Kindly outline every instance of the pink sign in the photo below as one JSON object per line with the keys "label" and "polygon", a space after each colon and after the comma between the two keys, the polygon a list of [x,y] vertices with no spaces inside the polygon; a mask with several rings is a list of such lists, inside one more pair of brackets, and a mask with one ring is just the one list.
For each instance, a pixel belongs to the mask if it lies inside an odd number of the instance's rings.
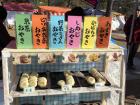
{"label": "pink sign", "polygon": [[81,40],[81,31],[82,21],[82,17],[80,16],[68,16],[68,24],[67,39],[67,48],[80,48]]}

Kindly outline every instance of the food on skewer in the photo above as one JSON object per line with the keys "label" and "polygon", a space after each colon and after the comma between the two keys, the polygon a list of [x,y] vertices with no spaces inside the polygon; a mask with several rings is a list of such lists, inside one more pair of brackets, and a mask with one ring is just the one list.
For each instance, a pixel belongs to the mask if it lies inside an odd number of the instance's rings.
{"label": "food on skewer", "polygon": [[64,72],[64,73],[66,80],[66,84],[68,84],[74,86],[75,82],[75,81],[73,77],[71,72],[68,71]]}
{"label": "food on skewer", "polygon": [[97,82],[101,82],[106,83],[106,79],[94,68],[93,67],[90,71],[91,75],[96,78]]}

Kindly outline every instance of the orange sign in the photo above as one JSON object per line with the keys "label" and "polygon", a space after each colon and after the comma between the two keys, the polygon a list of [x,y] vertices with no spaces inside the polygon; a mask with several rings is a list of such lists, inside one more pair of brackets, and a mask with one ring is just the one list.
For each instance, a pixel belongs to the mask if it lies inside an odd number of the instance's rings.
{"label": "orange sign", "polygon": [[96,43],[96,47],[99,48],[107,48],[109,44],[111,31],[111,25],[112,17],[99,17],[98,22],[99,22],[98,27],[98,31]]}
{"label": "orange sign", "polygon": [[33,44],[34,48],[48,48],[48,33],[47,29],[48,31],[47,26],[47,15],[32,15],[32,23],[33,37]]}

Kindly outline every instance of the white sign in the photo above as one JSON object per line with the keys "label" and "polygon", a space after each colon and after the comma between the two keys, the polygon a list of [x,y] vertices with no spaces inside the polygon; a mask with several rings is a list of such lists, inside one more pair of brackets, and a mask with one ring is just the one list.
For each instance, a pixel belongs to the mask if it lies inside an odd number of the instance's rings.
{"label": "white sign", "polygon": [[104,83],[102,82],[98,82],[100,83],[95,83],[95,89],[98,89],[104,86]]}
{"label": "white sign", "polygon": [[35,87],[26,87],[28,88],[24,88],[23,91],[24,94],[30,94],[34,92],[35,91]]}
{"label": "white sign", "polygon": [[70,85],[65,85],[61,87],[61,90],[65,92],[69,92],[72,91],[72,86]]}

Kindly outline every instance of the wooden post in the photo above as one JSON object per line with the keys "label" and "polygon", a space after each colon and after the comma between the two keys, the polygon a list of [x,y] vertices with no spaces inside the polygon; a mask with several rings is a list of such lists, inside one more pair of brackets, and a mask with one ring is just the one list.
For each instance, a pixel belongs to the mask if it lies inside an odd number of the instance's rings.
{"label": "wooden post", "polygon": [[112,9],[114,0],[107,0],[107,5],[106,12],[106,16],[110,16],[111,14]]}
{"label": "wooden post", "polygon": [[106,94],[104,93],[102,93],[102,104],[100,105],[107,105],[106,98]]}
{"label": "wooden post", "polygon": [[[126,88],[125,84],[126,78],[126,73],[125,75],[126,71],[125,62],[125,57],[126,56],[122,55],[122,60],[121,69],[120,73],[122,70],[121,78],[122,82],[121,80],[121,87],[122,91],[121,95],[120,99],[121,97],[121,105],[125,105],[124,101],[125,103],[125,88]],[[124,54],[124,51],[123,52]]]}
{"label": "wooden post", "polygon": [[8,65],[8,58],[10,57],[10,53],[8,52],[3,52],[2,50],[2,60],[3,74],[3,81],[4,95],[4,105],[10,105],[10,101],[9,98],[10,100],[9,88],[9,84],[8,71],[9,71],[8,68],[9,70]]}

